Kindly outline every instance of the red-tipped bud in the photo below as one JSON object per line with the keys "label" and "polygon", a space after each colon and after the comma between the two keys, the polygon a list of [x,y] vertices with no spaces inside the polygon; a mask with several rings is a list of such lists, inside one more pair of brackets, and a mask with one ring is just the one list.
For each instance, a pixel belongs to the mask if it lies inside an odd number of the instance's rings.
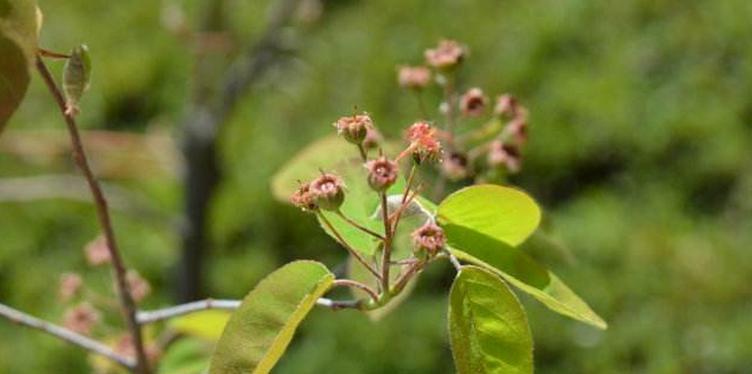
{"label": "red-tipped bud", "polygon": [[455,152],[445,156],[441,165],[442,174],[449,180],[456,181],[467,178],[469,174],[467,158],[463,154]]}
{"label": "red-tipped bud", "polygon": [[378,147],[383,138],[375,127],[370,127],[367,129],[367,133],[362,143],[363,147],[366,149],[373,149]]}
{"label": "red-tipped bud", "polygon": [[92,328],[100,321],[100,315],[98,311],[88,303],[83,303],[66,311],[64,317],[63,326],[72,331],[85,335],[90,335]]}
{"label": "red-tipped bud", "polygon": [[364,165],[368,170],[368,184],[376,191],[381,192],[386,190],[395,183],[398,175],[399,168],[397,163],[386,158],[383,156],[378,159],[369,161]]}
{"label": "red-tipped bud", "polygon": [[310,189],[310,183],[305,183],[300,186],[292,195],[290,198],[290,202],[295,206],[305,211],[314,211],[318,208],[315,201],[312,191]]}
{"label": "red-tipped bud", "polygon": [[412,151],[413,158],[416,163],[420,163],[427,160],[439,160],[442,152],[441,145],[437,138],[436,129],[432,127],[426,122],[415,122],[407,131],[407,138],[411,143],[409,147]]}
{"label": "red-tipped bud", "polygon": [[341,118],[334,123],[334,125],[337,129],[338,134],[351,143],[358,145],[362,143],[366,136],[369,128],[373,127],[373,122],[369,115],[365,114],[359,114],[361,115],[346,116]]}
{"label": "red-tipped bud", "polygon": [[431,75],[431,71],[427,67],[421,66],[417,66],[413,67],[409,66],[404,66],[399,68],[398,79],[399,85],[404,88],[415,89],[421,89],[425,87],[430,83]]}
{"label": "red-tipped bud", "polygon": [[445,237],[443,229],[431,221],[427,222],[421,227],[415,230],[411,235],[415,252],[420,252],[425,251],[430,257],[436,254],[445,246]]}
{"label": "red-tipped bud", "polygon": [[60,298],[63,302],[68,301],[78,294],[83,284],[82,278],[78,274],[74,273],[65,273],[60,276],[59,292]]}
{"label": "red-tipped bud", "polygon": [[518,147],[510,144],[505,144],[498,140],[491,143],[487,161],[490,167],[495,168],[504,167],[511,173],[518,173],[521,167],[521,155]]}
{"label": "red-tipped bud", "polygon": [[424,52],[426,63],[434,68],[446,70],[453,68],[461,62],[465,54],[464,48],[458,43],[452,40],[441,40],[436,48],[427,50]]}
{"label": "red-tipped bud", "polygon": [[322,209],[333,211],[337,211],[344,201],[344,184],[340,177],[333,174],[325,173],[310,183],[310,190],[313,195],[314,203]]}
{"label": "red-tipped bud", "polygon": [[471,88],[461,97],[460,104],[460,108],[461,112],[464,116],[471,117],[476,117],[481,115],[484,113],[488,100],[487,96],[484,96],[483,91],[479,88]]}
{"label": "red-tipped bud", "polygon": [[494,114],[500,116],[509,118],[513,118],[517,116],[520,108],[519,104],[516,98],[509,94],[505,94],[497,97],[496,104],[494,110]]}

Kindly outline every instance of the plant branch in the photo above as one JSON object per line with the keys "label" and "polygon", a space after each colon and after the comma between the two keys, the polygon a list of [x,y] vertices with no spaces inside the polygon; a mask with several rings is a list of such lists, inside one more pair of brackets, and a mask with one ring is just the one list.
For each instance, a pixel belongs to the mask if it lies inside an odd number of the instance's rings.
{"label": "plant branch", "polygon": [[120,299],[121,310],[125,317],[127,326],[133,341],[134,349],[136,353],[136,365],[134,370],[139,373],[146,374],[150,372],[143,345],[141,330],[135,318],[136,307],[131,295],[126,278],[126,269],[118,249],[106,200],[99,183],[89,165],[74,116],[66,113],[66,107],[65,100],[59,88],[39,55],[36,59],[36,67],[56,102],[65,120],[71,140],[75,162],[83,173],[94,199],[98,219],[105,238],[110,255],[115,277],[115,281]]}
{"label": "plant branch", "polygon": [[241,300],[217,300],[209,298],[202,300],[151,311],[139,311],[137,314],[138,323],[142,325],[148,324],[171,318],[204,310],[212,309],[233,310],[238,308],[241,304]]}
{"label": "plant branch", "polygon": [[135,363],[131,358],[123,356],[115,352],[109,347],[95,340],[62,327],[32,316],[3,304],[0,304],[0,315],[14,323],[38,330],[46,333],[64,341],[103,356],[124,367],[130,370],[135,369]]}
{"label": "plant branch", "polygon": [[383,223],[384,223],[385,236],[382,255],[381,268],[382,272],[381,277],[381,283],[382,289],[385,294],[388,293],[390,279],[391,243],[393,234],[389,218],[387,197],[385,192],[381,192],[380,195],[381,199]]}
{"label": "plant branch", "polygon": [[359,289],[367,293],[374,301],[378,301],[378,296],[376,292],[365,284],[353,280],[345,279],[338,279],[333,282],[333,287],[350,287]]}
{"label": "plant branch", "polygon": [[317,213],[321,220],[329,229],[335,236],[343,247],[358,261],[378,279],[380,279],[379,273],[352,247],[347,243],[341,235],[326,217],[322,212]]}
{"label": "plant branch", "polygon": [[384,240],[384,236],[369,229],[361,225],[347,216],[339,210],[335,213],[339,216],[344,220],[354,227],[380,240]]}

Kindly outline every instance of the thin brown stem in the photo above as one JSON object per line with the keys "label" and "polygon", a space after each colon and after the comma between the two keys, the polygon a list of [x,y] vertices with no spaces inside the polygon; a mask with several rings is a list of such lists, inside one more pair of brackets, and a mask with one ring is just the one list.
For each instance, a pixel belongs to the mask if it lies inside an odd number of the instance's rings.
{"label": "thin brown stem", "polygon": [[361,225],[347,216],[339,210],[335,213],[348,223],[354,227],[380,240],[384,240],[384,236],[369,229]]}
{"label": "thin brown stem", "polygon": [[362,283],[353,280],[345,279],[338,279],[333,282],[333,287],[350,287],[359,289],[367,293],[374,301],[378,301],[378,295],[373,289],[366,285]]}
{"label": "thin brown stem", "polygon": [[323,213],[318,213],[318,215],[323,223],[324,223],[335,236],[342,246],[359,262],[370,272],[378,279],[380,279],[379,273],[351,246],[344,239]]}
{"label": "thin brown stem", "polygon": [[361,158],[365,163],[367,160],[367,153],[362,143],[357,145]]}
{"label": "thin brown stem", "polygon": [[425,265],[425,261],[417,261],[410,266],[404,274],[403,274],[396,280],[394,288],[389,293],[396,294],[400,293],[405,286],[414,275]]}
{"label": "thin brown stem", "polygon": [[123,356],[115,352],[109,347],[95,340],[65,328],[40,319],[0,303],[0,315],[6,318],[11,322],[41,331],[71,344],[78,346],[107,358],[129,370],[135,369],[135,363],[131,358]]}
{"label": "thin brown stem", "polygon": [[38,49],[38,54],[43,57],[53,58],[60,59],[67,59],[71,57],[70,55],[64,53],[56,52],[48,50],[41,48]]}
{"label": "thin brown stem", "polygon": [[65,100],[60,90],[50,72],[44,63],[41,57],[36,57],[36,67],[56,102],[65,120],[71,140],[75,162],[84,175],[94,199],[98,220],[104,235],[110,255],[121,306],[121,310],[125,317],[127,326],[133,341],[137,361],[134,369],[135,373],[146,374],[151,372],[145,355],[141,330],[136,320],[136,307],[131,295],[126,278],[126,269],[118,248],[106,200],[99,183],[89,165],[74,116],[66,112]]}
{"label": "thin brown stem", "polygon": [[388,293],[390,280],[389,281],[390,273],[391,250],[392,232],[389,218],[387,197],[385,192],[381,192],[380,195],[381,199],[383,224],[384,223],[385,236],[382,255],[381,268],[382,273],[381,276],[381,285],[384,293]]}

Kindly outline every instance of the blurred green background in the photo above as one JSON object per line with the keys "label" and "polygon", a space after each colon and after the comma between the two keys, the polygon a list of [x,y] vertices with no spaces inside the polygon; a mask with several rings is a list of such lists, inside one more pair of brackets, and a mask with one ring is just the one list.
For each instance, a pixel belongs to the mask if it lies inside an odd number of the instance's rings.
{"label": "blurred green background", "polygon": [[[275,267],[296,258],[317,258],[334,268],[341,264],[344,252],[319,230],[313,218],[271,198],[269,177],[304,144],[332,132],[331,121],[357,107],[369,111],[386,134],[395,136],[418,115],[415,100],[396,86],[395,65],[422,62],[422,51],[444,36],[465,42],[472,52],[462,73],[465,84],[484,88],[490,94],[514,92],[531,111],[531,133],[523,171],[510,181],[528,190],[546,209],[545,231],[561,245],[559,250],[529,248],[607,320],[611,328],[602,332],[556,315],[524,296],[534,334],[536,369],[541,373],[743,373],[752,367],[752,137],[752,4],[747,0],[700,1],[680,0],[587,1],[583,0],[438,0],[333,1],[306,1],[309,7],[284,34],[292,55],[257,82],[221,132],[219,142],[222,178],[210,210],[211,251],[207,265],[206,290],[213,297],[238,298]],[[81,126],[100,135],[89,147],[94,166],[127,202],[115,210],[116,230],[127,262],[152,283],[155,293],[144,302],[145,307],[165,306],[173,301],[182,192],[177,148],[181,135],[180,122],[191,99],[194,47],[164,27],[165,9],[184,9],[188,26],[196,24],[202,9],[197,1],[166,3],[143,0],[116,2],[76,0],[40,0],[45,17],[41,46],[62,52],[84,41],[90,47],[94,68],[92,88],[82,102]],[[355,312],[315,311],[303,324],[276,373],[453,373],[445,328],[446,293],[452,273],[439,265],[423,276],[414,297],[377,325]],[[55,296],[60,272],[78,271],[103,294],[112,293],[107,271],[87,268],[81,249],[98,234],[92,205],[69,199],[34,198],[20,201],[5,190],[0,203],[0,301],[58,322],[64,309]],[[26,99],[0,139],[0,179],[76,173],[66,151],[63,124],[40,80],[35,78]],[[49,337],[0,321],[0,373],[88,373],[86,354]],[[230,0],[226,12],[235,48],[242,50],[263,31],[269,2]],[[133,134],[134,149],[110,132]],[[57,76],[63,63],[50,62]]]}

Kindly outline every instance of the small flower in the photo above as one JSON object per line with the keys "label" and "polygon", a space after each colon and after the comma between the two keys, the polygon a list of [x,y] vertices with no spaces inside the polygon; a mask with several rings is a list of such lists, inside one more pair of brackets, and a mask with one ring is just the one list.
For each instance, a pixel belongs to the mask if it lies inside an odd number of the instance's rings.
{"label": "small flower", "polygon": [[426,63],[431,66],[438,69],[449,69],[455,66],[461,62],[465,54],[464,48],[458,43],[452,40],[441,40],[436,48],[426,50],[424,54],[425,55]]}
{"label": "small flower", "polygon": [[376,191],[384,191],[394,184],[397,178],[399,168],[397,163],[386,158],[383,156],[378,159],[369,161],[365,165],[369,172],[368,177],[368,184]]}
{"label": "small flower", "polygon": [[445,237],[443,229],[442,229],[432,221],[428,221],[421,227],[415,230],[411,235],[415,251],[418,252],[425,251],[431,256],[436,254],[445,246]]}
{"label": "small flower", "polygon": [[97,266],[109,263],[111,260],[110,253],[106,241],[104,237],[100,235],[96,238],[87,244],[84,249],[86,258],[88,263],[93,266]]}
{"label": "small flower", "polygon": [[291,203],[295,206],[305,211],[314,211],[318,208],[315,203],[313,194],[310,189],[310,183],[301,184],[301,185],[293,194],[290,198]]}
{"label": "small flower", "polygon": [[463,154],[454,152],[443,158],[442,166],[442,174],[450,180],[455,181],[461,180],[468,177],[469,173],[468,166],[468,160]]}
{"label": "small flower", "polygon": [[326,210],[337,211],[344,201],[344,184],[340,177],[333,174],[324,173],[319,177],[310,183],[310,190],[314,199],[314,203],[321,208]]}
{"label": "small flower", "polygon": [[498,140],[491,143],[487,160],[490,167],[497,168],[504,166],[511,173],[518,173],[521,167],[521,156],[518,147],[510,144],[505,144]]}
{"label": "small flower", "polygon": [[488,98],[484,96],[483,91],[479,88],[471,88],[461,97],[460,104],[460,109],[463,115],[470,117],[476,117],[482,115],[486,107],[488,100]]}
{"label": "small flower", "polygon": [[378,147],[383,138],[379,132],[375,127],[368,127],[367,132],[362,144],[365,149],[373,149]]}
{"label": "small flower", "polygon": [[409,66],[404,66],[399,68],[398,79],[399,85],[404,88],[415,89],[421,89],[425,87],[430,83],[431,73],[427,67],[421,66],[417,66],[413,67]]}
{"label": "small flower", "polygon": [[442,150],[441,145],[437,138],[436,129],[432,127],[426,122],[416,122],[407,131],[407,138],[411,143],[408,149],[412,150],[412,156],[416,163],[420,163],[427,160],[439,160]]}
{"label": "small flower", "polygon": [[76,295],[80,290],[83,283],[82,278],[78,274],[74,273],[63,273],[60,278],[59,290],[59,294],[62,301],[68,301]]}
{"label": "small flower", "polygon": [[369,115],[365,114],[360,115],[346,116],[339,119],[333,124],[337,129],[338,134],[344,137],[349,142],[355,144],[361,144],[366,136],[369,128],[373,127],[373,122]]}
{"label": "small flower", "polygon": [[423,137],[430,136],[434,136],[435,130],[431,125],[425,122],[416,122],[408,128],[406,133],[406,137],[408,141],[413,142],[418,140]]}
{"label": "small flower", "polygon": [[521,146],[525,144],[527,140],[527,120],[521,116],[514,119],[508,123],[504,129],[504,134],[512,139],[517,145]]}
{"label": "small flower", "polygon": [[88,303],[82,303],[77,306],[66,311],[63,323],[64,327],[75,332],[85,335],[89,335],[94,325],[100,320],[100,313]]}
{"label": "small flower", "polygon": [[499,116],[505,116],[509,118],[513,118],[517,116],[519,108],[519,105],[516,98],[509,94],[505,94],[498,97],[495,104],[494,113]]}
{"label": "small flower", "polygon": [[138,302],[144,299],[151,292],[151,288],[149,284],[146,280],[142,278],[138,272],[134,270],[128,270],[126,274],[126,281],[128,284],[131,296],[134,301]]}

